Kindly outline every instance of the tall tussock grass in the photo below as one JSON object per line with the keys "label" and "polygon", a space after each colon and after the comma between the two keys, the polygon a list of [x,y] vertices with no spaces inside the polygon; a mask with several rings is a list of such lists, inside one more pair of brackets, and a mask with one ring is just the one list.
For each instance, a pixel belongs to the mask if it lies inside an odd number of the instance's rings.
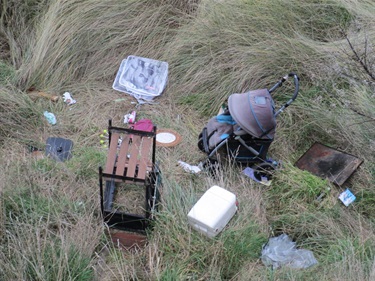
{"label": "tall tussock grass", "polygon": [[80,82],[93,82],[108,83],[113,77],[117,70],[121,60],[132,54],[156,58],[160,58],[166,42],[170,41],[181,21],[185,14],[182,10],[190,8],[190,1],[180,1],[176,8],[173,1],[121,1],[111,1],[104,3],[100,1],[51,1],[45,13],[39,15],[39,19],[35,24],[35,29],[32,35],[34,39],[29,47],[29,54],[19,69],[19,82],[26,87],[33,86],[44,89],[57,90],[61,87]]}
{"label": "tall tussock grass", "polygon": [[[290,0],[230,0],[226,1],[190,0],[108,0],[38,0],[28,1],[2,0],[0,6],[0,280],[301,280],[373,280],[375,275],[374,245],[375,149],[374,104],[375,71],[375,4],[369,0]],[[137,119],[150,118],[158,128],[171,128],[181,135],[181,143],[174,147],[156,147],[156,156],[163,182],[159,212],[147,236],[147,245],[134,251],[124,251],[111,240],[100,215],[98,167],[105,164],[107,152],[98,141],[110,118],[115,126],[122,126],[123,116],[133,110],[137,110]],[[177,164],[179,159],[195,166],[207,157],[197,147],[198,136],[210,116],[216,114],[230,94],[270,87],[291,70],[300,76],[300,90],[298,98],[279,116],[275,139],[270,147],[269,156],[280,163],[269,186],[261,185],[242,174],[243,166],[223,160],[212,174],[204,170],[197,174],[188,173]],[[162,96],[155,99],[155,104],[135,106],[131,97],[111,89],[119,64],[129,55],[142,56],[169,62],[168,86]],[[187,213],[211,185],[218,185],[236,194],[239,208],[234,217],[219,235],[210,240],[188,225]],[[295,167],[294,163],[316,141],[356,156],[364,161],[343,186],[338,186]],[[272,237],[287,233],[300,247],[311,250],[318,261],[316,266],[306,269],[279,268],[274,270],[263,265],[260,258],[263,245]],[[50,136],[68,138],[74,142],[72,158],[65,162],[57,162],[45,156],[45,140]],[[43,98],[32,100],[27,91],[30,87],[60,96],[65,91],[71,92],[77,103],[70,107],[61,100],[55,103]],[[292,81],[288,81],[273,94],[277,108],[291,97],[294,89]],[[337,198],[347,187],[358,197],[347,208]],[[55,126],[48,124],[42,114],[46,110],[54,113],[58,119]],[[33,158],[32,148],[42,149],[40,158]]]}
{"label": "tall tussock grass", "polygon": [[28,139],[31,140],[35,138],[34,129],[38,127],[42,124],[41,113],[38,112],[39,108],[32,104],[31,99],[23,92],[18,89],[0,86],[1,95],[0,96],[0,120],[1,124],[0,129],[1,134],[0,137],[0,144],[6,139],[10,137],[23,141]]}
{"label": "tall tussock grass", "polygon": [[[175,90],[181,97],[182,102],[193,104],[189,99],[201,101],[196,103],[197,108],[212,114],[212,110],[226,100],[229,94],[235,92],[242,92],[252,89],[269,87],[282,76],[291,71],[297,71],[305,83],[323,76],[322,68],[327,57],[317,46],[342,37],[340,30],[347,28],[350,23],[352,16],[343,4],[338,1],[235,1],[202,1],[194,21],[180,29],[178,38],[169,45],[171,52],[171,62],[176,74]],[[207,108],[206,100],[214,100],[214,106]]]}

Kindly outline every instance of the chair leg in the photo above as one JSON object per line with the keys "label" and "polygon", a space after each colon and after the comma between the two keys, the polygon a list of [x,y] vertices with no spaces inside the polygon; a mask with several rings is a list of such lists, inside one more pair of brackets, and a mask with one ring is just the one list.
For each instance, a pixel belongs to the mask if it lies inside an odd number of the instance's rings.
{"label": "chair leg", "polygon": [[100,200],[101,212],[104,219],[104,211],[103,194],[103,182],[102,171],[103,173],[102,167],[99,167],[99,179],[100,195]]}
{"label": "chair leg", "polygon": [[107,211],[111,211],[112,209],[113,200],[115,191],[115,182],[113,179],[109,181],[105,181],[106,183],[104,198],[104,210]]}

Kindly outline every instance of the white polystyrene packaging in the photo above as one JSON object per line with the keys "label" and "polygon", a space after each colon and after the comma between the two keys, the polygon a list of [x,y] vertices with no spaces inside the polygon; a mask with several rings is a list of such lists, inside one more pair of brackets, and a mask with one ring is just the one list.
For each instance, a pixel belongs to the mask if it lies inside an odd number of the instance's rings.
{"label": "white polystyrene packaging", "polygon": [[236,196],[225,189],[215,185],[208,189],[193,207],[188,214],[188,220],[190,225],[196,230],[211,238],[220,233],[237,211]]}
{"label": "white polystyrene packaging", "polygon": [[116,90],[122,92],[127,93],[135,97],[138,101],[142,100],[149,101],[158,96],[162,93],[166,86],[168,78],[168,63],[166,62],[156,60],[137,56],[128,56],[126,60],[125,58],[121,63],[112,87]]}

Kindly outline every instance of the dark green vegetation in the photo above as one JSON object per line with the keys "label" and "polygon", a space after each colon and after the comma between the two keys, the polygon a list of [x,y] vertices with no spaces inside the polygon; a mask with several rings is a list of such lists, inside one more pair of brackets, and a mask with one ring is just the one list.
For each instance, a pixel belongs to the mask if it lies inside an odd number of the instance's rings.
{"label": "dark green vegetation", "polygon": [[[0,246],[0,280],[275,280],[375,280],[375,274],[375,198],[375,51],[375,4],[369,0],[289,0],[216,0],[129,0],[89,1],[39,0],[28,1],[4,0],[0,3],[0,189],[1,193]],[[111,117],[115,125],[121,125],[123,115],[135,109],[130,96],[112,90],[112,84],[121,61],[129,55],[136,55],[167,61],[169,65],[169,82],[166,91],[156,100],[159,104],[137,107],[137,118],[151,118],[159,127],[177,130],[182,136],[183,142],[174,148],[157,148],[157,156],[163,175],[162,208],[145,249],[125,255],[108,240],[100,216],[97,167],[105,163],[106,151],[99,145],[99,136]],[[242,177],[240,166],[224,163],[215,180],[206,174],[189,175],[176,165],[178,160],[197,164],[203,157],[196,145],[198,135],[205,124],[230,94],[270,86],[290,71],[298,73],[301,79],[300,95],[292,105],[279,116],[276,137],[268,154],[283,163],[269,188]],[[205,190],[214,183],[236,193],[241,208],[225,230],[214,239],[206,239],[187,225],[187,213]],[[295,161],[316,141],[360,157],[364,162],[344,186],[339,187],[294,167]],[[262,264],[260,258],[262,245],[271,237],[285,232],[301,247],[312,251],[320,264],[305,270],[280,269],[273,271]],[[29,145],[44,149],[46,139],[51,136],[70,138],[74,143],[73,158],[60,164],[50,159],[36,159],[31,156]],[[60,100],[57,104],[43,98],[33,99],[26,92],[30,87],[60,96],[68,90],[78,102],[70,108]],[[273,96],[278,106],[290,98],[293,88],[290,82]],[[338,195],[349,187],[358,198],[347,208],[337,199]],[[57,126],[48,125],[42,114],[46,109],[57,116]],[[322,201],[315,200],[323,192]]]}

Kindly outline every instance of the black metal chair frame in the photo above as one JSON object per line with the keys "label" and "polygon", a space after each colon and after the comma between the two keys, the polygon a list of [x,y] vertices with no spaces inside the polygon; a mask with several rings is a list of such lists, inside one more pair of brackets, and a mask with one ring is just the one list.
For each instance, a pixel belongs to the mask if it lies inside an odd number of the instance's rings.
{"label": "black metal chair frame", "polygon": [[[161,177],[159,169],[155,161],[156,135],[156,126],[154,126],[153,131],[149,132],[117,127],[112,126],[112,121],[109,120],[108,132],[109,136],[109,147],[106,165],[105,169],[99,166],[99,182],[100,190],[101,210],[104,221],[109,227],[121,230],[134,231],[143,233],[152,225],[159,199],[159,188],[161,184]],[[127,183],[138,184],[144,188],[145,192],[145,215],[127,213],[116,210],[113,207],[115,190],[120,182]],[[152,162],[149,164],[149,159],[150,149],[152,149]],[[118,141],[121,135],[123,136],[120,146]]]}

